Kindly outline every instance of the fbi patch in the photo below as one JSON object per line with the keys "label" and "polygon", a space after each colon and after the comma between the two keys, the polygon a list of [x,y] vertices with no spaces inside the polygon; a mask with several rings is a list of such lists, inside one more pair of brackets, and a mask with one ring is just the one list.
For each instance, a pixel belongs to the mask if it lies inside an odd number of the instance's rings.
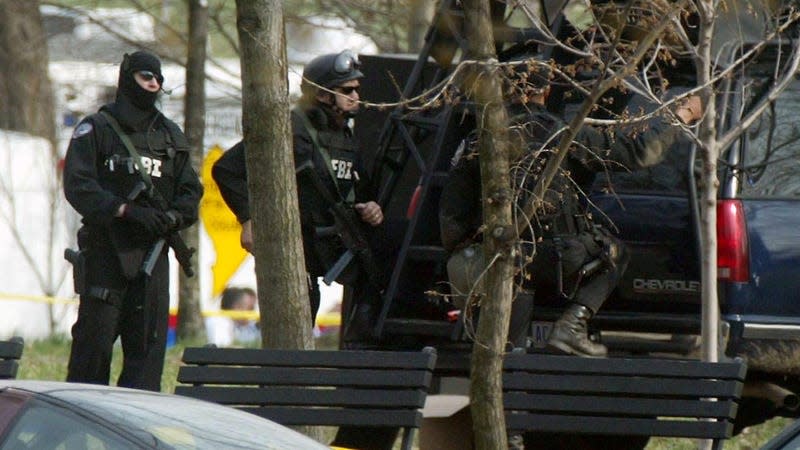
{"label": "fbi patch", "polygon": [[77,126],[72,135],[72,139],[78,138],[91,132],[93,128],[92,124],[88,122],[83,122]]}

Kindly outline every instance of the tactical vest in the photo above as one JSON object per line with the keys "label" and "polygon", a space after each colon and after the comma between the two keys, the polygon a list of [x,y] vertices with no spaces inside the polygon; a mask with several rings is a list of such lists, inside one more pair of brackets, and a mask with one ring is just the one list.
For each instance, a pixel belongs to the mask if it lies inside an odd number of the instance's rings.
{"label": "tactical vest", "polygon": [[330,176],[335,180],[336,185],[339,195],[345,203],[352,204],[355,202],[355,185],[358,175],[356,169],[356,148],[354,140],[348,138],[341,132],[329,130],[316,133],[320,149],[317,149],[329,169]]}
{"label": "tactical vest", "polygon": [[[355,185],[358,180],[358,175],[356,171],[356,156],[357,146],[354,138],[345,134],[342,130],[333,130],[327,127],[321,130],[316,128],[311,122],[306,112],[296,106],[291,113],[297,116],[311,140],[315,151],[312,157],[314,167],[320,172],[320,179],[331,181],[331,185],[336,189],[336,197],[349,204],[355,203]],[[328,169],[323,171],[322,168]]]}
{"label": "tactical vest", "polygon": [[[145,171],[149,174],[153,184],[163,197],[169,201],[175,196],[176,156],[179,151],[188,151],[188,145],[184,140],[175,137],[166,123],[162,123],[154,129],[147,131],[138,131],[126,133],[141,156]],[[142,178],[136,163],[111,126],[102,114],[96,114],[95,124],[98,128],[103,130],[105,141],[114,144],[101,146],[102,156],[98,161],[98,178],[102,186],[123,198],[127,197]]]}

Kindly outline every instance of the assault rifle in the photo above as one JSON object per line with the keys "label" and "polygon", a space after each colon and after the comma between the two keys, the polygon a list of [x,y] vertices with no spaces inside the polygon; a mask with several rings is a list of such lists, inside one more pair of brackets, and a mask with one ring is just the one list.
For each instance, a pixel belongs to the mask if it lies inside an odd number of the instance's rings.
{"label": "assault rifle", "polygon": [[361,229],[362,225],[358,219],[353,208],[341,201],[336,199],[323,183],[310,160],[296,167],[296,174],[307,178],[322,199],[327,203],[335,221],[335,231],[347,249],[328,270],[322,281],[329,285],[354,261],[359,264],[361,270],[365,271],[369,283],[379,291],[383,291],[383,284],[379,266],[372,254],[368,240]]}
{"label": "assault rifle", "polygon": [[[148,276],[151,275],[158,258],[164,247],[166,245],[173,249],[175,256],[184,273],[189,277],[193,277],[194,273],[191,259],[196,250],[187,246],[180,235],[177,231],[171,231],[168,235],[159,239],[147,252],[142,263],[141,272]],[[154,192],[155,188],[148,190],[144,181],[140,180],[129,195],[128,200],[134,201],[143,192],[147,193],[143,201],[147,204],[166,213],[168,206],[165,200],[158,192]]]}

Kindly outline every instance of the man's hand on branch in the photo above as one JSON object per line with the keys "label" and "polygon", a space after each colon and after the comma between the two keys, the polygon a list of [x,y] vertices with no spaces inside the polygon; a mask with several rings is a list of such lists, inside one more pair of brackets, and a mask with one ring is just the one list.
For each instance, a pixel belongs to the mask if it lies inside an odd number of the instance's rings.
{"label": "man's hand on branch", "polygon": [[679,105],[675,112],[682,122],[688,125],[692,125],[701,119],[703,115],[703,106],[700,97],[696,95],[691,95],[685,99],[685,101]]}
{"label": "man's hand on branch", "polygon": [[361,220],[372,226],[379,226],[383,221],[384,217],[380,206],[375,201],[371,201],[364,203],[358,203],[354,205],[355,210],[359,213]]}

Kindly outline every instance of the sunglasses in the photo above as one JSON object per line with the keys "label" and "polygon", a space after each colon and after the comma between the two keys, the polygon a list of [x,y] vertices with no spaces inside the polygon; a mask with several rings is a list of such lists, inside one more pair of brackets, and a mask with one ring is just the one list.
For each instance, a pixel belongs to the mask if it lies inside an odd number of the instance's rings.
{"label": "sunglasses", "polygon": [[354,92],[358,92],[360,88],[360,86],[340,86],[342,87],[337,87],[334,89],[345,95],[349,95],[353,93]]}
{"label": "sunglasses", "polygon": [[142,70],[144,71],[139,71],[135,72],[145,81],[149,81],[148,82],[154,79],[155,78],[160,84],[160,80],[157,75],[150,71],[146,71]]}
{"label": "sunglasses", "polygon": [[345,50],[338,54],[334,62],[334,70],[339,74],[348,74],[354,70],[357,70],[361,65],[359,60],[358,55],[350,50]]}

